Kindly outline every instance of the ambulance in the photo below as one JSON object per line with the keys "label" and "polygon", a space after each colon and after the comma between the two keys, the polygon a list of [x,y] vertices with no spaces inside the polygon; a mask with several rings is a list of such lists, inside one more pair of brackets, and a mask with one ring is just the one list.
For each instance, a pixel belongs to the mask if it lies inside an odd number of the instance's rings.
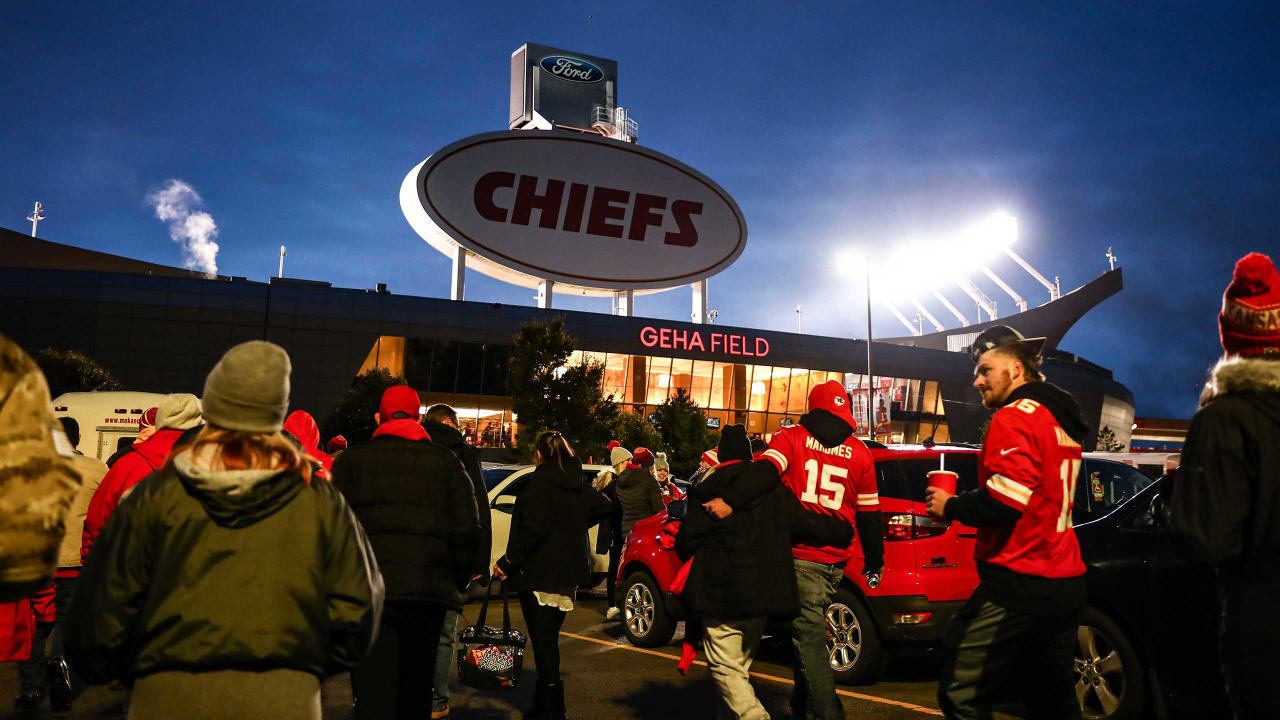
{"label": "ambulance", "polygon": [[52,401],[55,417],[70,417],[75,419],[79,426],[81,437],[78,450],[86,456],[95,457],[104,462],[120,448],[129,445],[139,433],[139,420],[147,409],[158,406],[164,394],[128,391],[80,392],[64,393]]}

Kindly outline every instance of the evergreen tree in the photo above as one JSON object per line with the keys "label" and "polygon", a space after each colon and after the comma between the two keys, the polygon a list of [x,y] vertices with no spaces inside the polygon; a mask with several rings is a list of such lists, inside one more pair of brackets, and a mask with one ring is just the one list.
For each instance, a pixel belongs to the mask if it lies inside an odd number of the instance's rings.
{"label": "evergreen tree", "polygon": [[672,473],[679,477],[688,477],[698,466],[701,454],[710,447],[706,413],[694,403],[685,388],[677,388],[675,393],[655,409],[655,421],[664,445],[671,450],[670,460]]}
{"label": "evergreen tree", "polygon": [[1128,449],[1123,443],[1119,442],[1115,432],[1108,426],[1104,426],[1099,430],[1096,446],[1097,450],[1103,452],[1126,452]]}
{"label": "evergreen tree", "polygon": [[624,411],[620,413],[615,425],[613,438],[618,440],[628,451],[633,451],[638,447],[646,447],[655,453],[667,451],[663,448],[662,438],[657,427],[644,416],[643,412]]}
{"label": "evergreen tree", "polygon": [[34,359],[44,375],[49,387],[51,399],[68,392],[115,391],[123,389],[122,384],[106,369],[90,358],[75,350],[59,351],[49,348],[45,348],[37,352]]}
{"label": "evergreen tree", "polygon": [[562,317],[548,322],[534,322],[524,325],[516,335],[510,366],[510,389],[513,411],[518,422],[517,446],[522,455],[531,459],[536,434],[544,430],[558,430],[566,436],[582,461],[605,457],[607,443],[612,437],[619,413],[618,405],[611,396],[605,397],[602,391],[604,364],[584,361],[574,365],[567,364],[575,348],[574,339],[565,331]]}
{"label": "evergreen tree", "polygon": [[334,436],[341,434],[352,444],[370,439],[376,427],[374,415],[378,410],[381,397],[386,388],[405,383],[404,378],[394,375],[388,370],[376,367],[357,376],[334,409],[320,424],[323,443]]}

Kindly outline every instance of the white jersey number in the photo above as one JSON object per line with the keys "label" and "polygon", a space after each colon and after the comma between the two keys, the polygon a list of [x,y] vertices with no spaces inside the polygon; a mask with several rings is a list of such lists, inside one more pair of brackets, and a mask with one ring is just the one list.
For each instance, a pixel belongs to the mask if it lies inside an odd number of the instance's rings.
{"label": "white jersey number", "polygon": [[819,464],[818,460],[811,458],[804,465],[807,477],[806,488],[799,498],[805,503],[816,503],[833,510],[841,509],[845,488],[842,483],[833,481],[833,477],[843,479],[847,478],[848,468],[834,465]]}
{"label": "white jersey number", "polygon": [[1075,489],[1083,460],[1065,459],[1061,467],[1061,479],[1063,487],[1063,500],[1057,524],[1057,532],[1063,532],[1072,527],[1071,511]]}

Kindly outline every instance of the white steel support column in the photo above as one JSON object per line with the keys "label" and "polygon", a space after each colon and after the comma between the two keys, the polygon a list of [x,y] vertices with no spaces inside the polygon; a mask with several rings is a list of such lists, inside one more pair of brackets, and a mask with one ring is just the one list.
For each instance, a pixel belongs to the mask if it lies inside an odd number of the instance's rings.
{"label": "white steel support column", "polygon": [[970,323],[965,315],[960,312],[957,308],[940,293],[935,290],[932,293],[945,307],[951,311],[962,324],[962,325],[966,327],[970,325]]}
{"label": "white steel support column", "polygon": [[691,319],[694,324],[702,324],[707,322],[707,304],[708,282],[707,278],[691,284],[692,294],[692,308]]}
{"label": "white steel support column", "polygon": [[885,300],[885,304],[894,316],[898,318],[909,330],[913,336],[917,336],[921,335],[920,330],[906,319],[904,315],[891,303]]}
{"label": "white steel support column", "polygon": [[929,320],[938,332],[944,331],[944,326],[922,305],[914,299],[911,301],[919,313]]}
{"label": "white steel support column", "polygon": [[614,314],[625,317],[632,317],[634,312],[634,291],[629,289],[625,290],[615,291],[614,296]]}
{"label": "white steel support column", "polygon": [[461,245],[454,246],[452,262],[451,300],[460,301],[465,300],[465,281],[466,251]]}
{"label": "white steel support column", "polygon": [[1026,312],[1028,308],[1026,301],[1015,291],[1011,287],[984,265],[979,268],[994,282],[1013,299],[1020,312]]}
{"label": "white steel support column", "polygon": [[553,281],[544,279],[539,284],[537,288],[537,306],[542,309],[550,309],[552,306],[552,298],[554,285]]}
{"label": "white steel support column", "polygon": [[[998,318],[996,303],[987,296],[973,283],[967,279],[963,278],[956,278],[955,283],[971,297],[988,315],[990,320],[994,320]],[[981,316],[977,318],[981,323]]]}
{"label": "white steel support column", "polygon": [[1055,283],[1051,283],[1047,278],[1037,271],[1026,261],[1010,248],[1005,248],[1004,252],[1043,285],[1049,292],[1051,297],[1051,301],[1058,299],[1059,293],[1058,287]]}

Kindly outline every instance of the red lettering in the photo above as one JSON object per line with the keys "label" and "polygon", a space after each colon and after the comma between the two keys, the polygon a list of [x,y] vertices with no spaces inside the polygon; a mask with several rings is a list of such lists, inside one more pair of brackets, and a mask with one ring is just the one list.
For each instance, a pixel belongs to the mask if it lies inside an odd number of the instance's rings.
{"label": "red lettering", "polygon": [[660,347],[665,348],[671,348],[671,342],[672,330],[669,328],[662,328],[660,331]]}
{"label": "red lettering", "polygon": [[693,222],[691,216],[701,214],[703,210],[703,203],[684,200],[677,200],[672,205],[671,211],[677,225],[678,232],[665,234],[664,244],[688,247],[693,247],[699,239],[696,227]]}
{"label": "red lettering", "polygon": [[710,343],[711,351],[714,352],[716,351],[717,341],[719,341],[720,345],[723,346],[724,334],[712,332],[710,336]]}
{"label": "red lettering", "polygon": [[681,349],[685,350],[689,349],[688,337],[689,333],[686,331],[679,330],[674,332],[673,337],[673,349]]}
{"label": "red lettering", "polygon": [[754,357],[755,353],[751,352],[746,341],[748,339],[744,336],[740,336],[742,341],[743,349],[743,355],[748,356]]}
{"label": "red lettering", "polygon": [[702,352],[705,352],[705,347],[703,343],[701,335],[699,331],[693,331],[689,346],[690,351],[695,349]]}
{"label": "red lettering", "polygon": [[758,337],[755,340],[756,357],[764,357],[769,354],[770,348],[768,341],[764,338]]}
{"label": "red lettering", "polygon": [[473,191],[473,201],[477,211],[484,219],[501,223],[506,222],[507,216],[507,211],[497,206],[493,201],[493,197],[497,189],[514,187],[516,177],[514,173],[496,171],[485,174],[477,181]]}
{"label": "red lettering", "polygon": [[581,225],[589,186],[573,182],[570,186],[568,202],[566,208],[563,229],[569,232],[579,232]]}
{"label": "red lettering", "polygon": [[731,354],[738,355],[742,354],[740,343],[743,340],[742,336],[730,335],[728,338],[728,352]]}
{"label": "red lettering", "polygon": [[644,241],[648,227],[653,226],[662,227],[663,217],[662,212],[654,212],[654,210],[662,210],[666,208],[668,201],[666,197],[657,196],[640,193],[636,193],[628,237],[632,241]]}
{"label": "red lettering", "polygon": [[536,209],[540,212],[539,227],[547,229],[555,229],[559,222],[559,212],[565,183],[559,180],[547,179],[545,192],[539,196],[537,189],[539,179],[535,176],[522,175],[519,180],[514,206],[510,221],[512,224],[529,225],[532,210]]}
{"label": "red lettering", "polygon": [[626,205],[630,199],[631,193],[627,191],[601,186],[597,186],[594,191],[586,230],[588,234],[606,237],[622,238],[624,230],[621,224],[611,224],[609,220],[624,220],[626,212]]}
{"label": "red lettering", "polygon": [[640,337],[641,343],[646,347],[652,347],[658,343],[658,331],[651,327],[647,326],[641,329]]}

